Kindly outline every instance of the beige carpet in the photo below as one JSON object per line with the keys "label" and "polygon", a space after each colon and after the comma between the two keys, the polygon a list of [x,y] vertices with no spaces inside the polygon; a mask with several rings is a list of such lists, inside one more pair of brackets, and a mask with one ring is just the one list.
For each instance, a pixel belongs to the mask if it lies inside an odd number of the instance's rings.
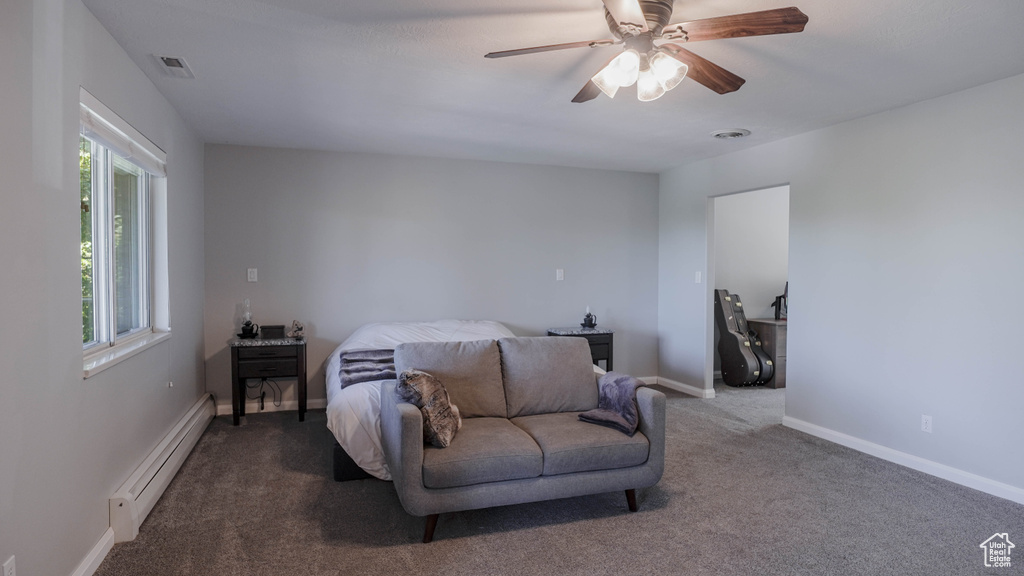
{"label": "beige carpet", "polygon": [[[236,429],[225,416],[214,421],[133,542],[115,545],[96,576],[244,575],[248,576],[402,574],[482,575],[612,574],[775,575],[1024,575],[1024,507],[974,491],[782,427],[783,390],[722,388],[714,400],[701,400],[667,391],[667,471],[658,486],[638,492],[640,512],[628,513],[624,494],[618,493],[442,515],[432,544],[420,544],[424,520],[406,515],[389,483],[371,479],[337,484],[330,479],[330,437],[322,410],[313,412],[300,424],[294,412],[251,415]],[[1020,552],[1011,569],[984,569],[979,544],[996,532],[1008,532]]]}

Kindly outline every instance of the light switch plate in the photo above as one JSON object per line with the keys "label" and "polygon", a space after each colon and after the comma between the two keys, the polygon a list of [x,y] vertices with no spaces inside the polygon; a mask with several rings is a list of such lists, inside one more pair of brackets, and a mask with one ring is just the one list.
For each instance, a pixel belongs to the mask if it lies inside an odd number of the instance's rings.
{"label": "light switch plate", "polygon": [[564,279],[564,269],[556,269],[556,281],[563,281]]}
{"label": "light switch plate", "polygon": [[253,282],[257,282],[257,268],[247,268],[247,281],[251,283]]}

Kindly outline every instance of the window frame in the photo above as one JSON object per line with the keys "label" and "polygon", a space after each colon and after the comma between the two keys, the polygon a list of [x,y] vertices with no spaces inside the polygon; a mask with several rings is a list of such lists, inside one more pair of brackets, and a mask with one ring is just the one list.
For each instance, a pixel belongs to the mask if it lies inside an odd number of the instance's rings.
{"label": "window frame", "polygon": [[[90,142],[91,195],[89,203],[92,221],[92,288],[94,325],[98,326],[92,341],[85,342],[85,287],[82,288],[83,342],[83,378],[88,378],[170,337],[168,294],[166,203],[166,155],[163,151],[83,88],[80,92],[80,137],[76,148],[80,160],[84,141]],[[115,170],[124,170],[123,166],[114,168],[123,161],[137,170],[136,187],[131,193],[139,204],[132,209],[136,216],[138,249],[139,267],[133,274],[139,286],[133,291],[142,295],[140,306],[131,314],[136,318],[131,329],[118,333],[117,268],[115,252]],[[102,307],[98,301],[102,297]]]}

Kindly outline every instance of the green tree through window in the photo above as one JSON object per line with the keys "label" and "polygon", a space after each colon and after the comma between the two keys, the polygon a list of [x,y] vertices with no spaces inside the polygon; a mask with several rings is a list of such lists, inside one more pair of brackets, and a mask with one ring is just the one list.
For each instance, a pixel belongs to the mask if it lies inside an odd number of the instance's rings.
{"label": "green tree through window", "polygon": [[80,140],[79,160],[80,172],[81,221],[81,258],[83,343],[89,343],[95,340],[93,257],[93,226],[92,193],[92,146],[90,141],[83,137]]}

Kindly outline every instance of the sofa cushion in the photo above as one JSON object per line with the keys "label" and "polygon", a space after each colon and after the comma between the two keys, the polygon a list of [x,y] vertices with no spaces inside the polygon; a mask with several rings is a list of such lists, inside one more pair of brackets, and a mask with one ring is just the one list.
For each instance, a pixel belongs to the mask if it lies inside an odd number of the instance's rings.
{"label": "sofa cushion", "polygon": [[553,412],[582,411],[597,408],[598,391],[589,344],[586,339],[567,337],[530,337],[526,338],[507,338],[498,340],[500,351],[508,418]]}
{"label": "sofa cushion", "polygon": [[424,447],[423,458],[423,485],[427,488],[446,488],[540,476],[543,468],[543,456],[540,448],[528,434],[504,418],[468,418],[463,420],[463,426],[447,448],[439,449],[429,445]]}
{"label": "sofa cushion", "polygon": [[613,429],[579,421],[577,412],[558,413],[543,414],[514,418],[512,422],[531,436],[540,447],[544,455],[543,472],[545,476],[587,471],[625,468],[640,465],[647,461],[650,443],[642,433],[637,432],[631,437]]}
{"label": "sofa cushion", "polygon": [[504,389],[502,384],[501,361],[498,346],[494,339],[466,342],[423,342],[399,344],[395,350],[395,364],[398,373],[412,369],[430,373],[444,384],[451,402],[459,407],[462,418],[483,417],[506,417]]}

